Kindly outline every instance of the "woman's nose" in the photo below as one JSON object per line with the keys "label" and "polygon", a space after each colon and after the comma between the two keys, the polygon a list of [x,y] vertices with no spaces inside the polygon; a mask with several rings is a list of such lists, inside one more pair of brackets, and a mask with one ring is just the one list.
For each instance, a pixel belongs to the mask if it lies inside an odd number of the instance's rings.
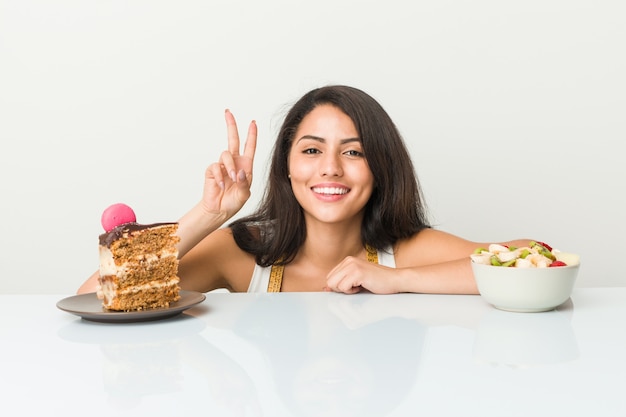
{"label": "woman's nose", "polygon": [[322,176],[343,176],[343,170],[341,164],[340,156],[335,154],[330,153],[326,153],[322,159],[321,163],[320,172]]}

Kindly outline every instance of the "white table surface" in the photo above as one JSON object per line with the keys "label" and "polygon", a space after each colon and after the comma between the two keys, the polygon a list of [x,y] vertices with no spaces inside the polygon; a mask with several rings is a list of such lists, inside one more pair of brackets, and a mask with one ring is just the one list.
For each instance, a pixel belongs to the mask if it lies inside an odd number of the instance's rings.
{"label": "white table surface", "polygon": [[543,313],[513,313],[496,310],[477,296],[399,294],[388,296],[366,294],[348,295],[329,293],[251,294],[208,293],[206,301],[173,318],[153,322],[122,324],[93,323],[56,308],[56,302],[69,295],[0,295],[0,392],[3,410],[15,410],[5,415],[30,416],[315,416],[552,416],[626,416],[626,288],[576,288],[570,300],[556,310]]}

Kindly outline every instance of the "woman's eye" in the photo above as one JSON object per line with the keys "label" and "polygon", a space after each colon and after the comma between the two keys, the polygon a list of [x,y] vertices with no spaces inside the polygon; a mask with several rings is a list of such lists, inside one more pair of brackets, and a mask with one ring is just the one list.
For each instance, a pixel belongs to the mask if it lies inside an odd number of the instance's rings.
{"label": "woman's eye", "polygon": [[319,153],[319,150],[314,148],[308,148],[303,151],[304,154],[315,154]]}
{"label": "woman's eye", "polygon": [[348,156],[359,157],[363,156],[363,153],[357,150],[350,150],[346,152],[345,152]]}

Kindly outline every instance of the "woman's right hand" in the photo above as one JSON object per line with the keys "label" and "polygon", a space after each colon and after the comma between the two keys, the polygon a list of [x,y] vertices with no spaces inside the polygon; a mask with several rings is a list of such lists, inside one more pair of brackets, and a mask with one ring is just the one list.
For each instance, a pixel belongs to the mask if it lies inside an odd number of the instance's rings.
{"label": "woman's right hand", "polygon": [[225,113],[228,141],[228,150],[222,152],[219,161],[212,164],[206,169],[202,200],[178,220],[179,224],[177,234],[181,239],[178,246],[180,260],[204,238],[216,230],[241,209],[250,196],[250,189],[252,181],[253,165],[257,136],[257,126],[253,120],[250,124],[242,155],[240,151],[240,141],[235,119],[230,111],[226,109]]}
{"label": "woman's right hand", "polygon": [[227,127],[228,149],[221,154],[219,161],[210,165],[206,170],[202,204],[207,213],[217,216],[226,220],[236,214],[243,206],[250,196],[250,190],[253,172],[253,162],[256,148],[257,134],[256,122],[252,121],[249,126],[246,141],[242,153],[240,153],[240,141],[236,122],[232,113],[226,109],[225,118]]}

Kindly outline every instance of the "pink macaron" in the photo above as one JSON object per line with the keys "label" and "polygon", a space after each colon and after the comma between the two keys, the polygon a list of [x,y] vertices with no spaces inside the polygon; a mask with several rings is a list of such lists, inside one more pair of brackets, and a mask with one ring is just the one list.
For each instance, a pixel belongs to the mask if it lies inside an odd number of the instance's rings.
{"label": "pink macaron", "polygon": [[105,209],[102,215],[101,219],[101,223],[105,231],[109,232],[118,226],[128,223],[132,222],[136,222],[136,216],[132,208],[125,204],[121,203],[117,203],[112,205]]}

